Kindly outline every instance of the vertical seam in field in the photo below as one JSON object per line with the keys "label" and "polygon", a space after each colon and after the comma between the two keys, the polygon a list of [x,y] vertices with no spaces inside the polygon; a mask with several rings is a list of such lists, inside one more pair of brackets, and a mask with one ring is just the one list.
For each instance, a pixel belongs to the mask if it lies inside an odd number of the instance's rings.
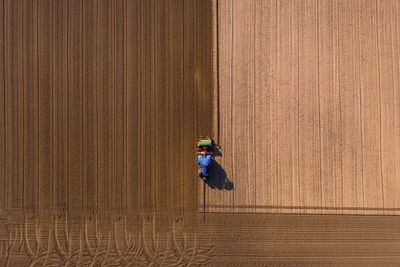
{"label": "vertical seam in field", "polygon": [[[84,86],[83,82],[84,76],[84,68],[85,64],[83,64],[81,66],[81,115],[82,125],[81,134],[82,144],[81,148],[82,148],[81,152],[82,166],[81,172],[82,194],[82,206],[85,210],[86,212],[86,204],[87,204],[85,200],[86,194],[86,182],[87,176],[86,178],[84,174],[85,166],[85,150],[84,127],[85,123],[84,118]],[[83,42],[84,34],[83,36],[84,30],[84,17],[83,13],[84,9],[84,0],[81,0],[81,16],[80,20],[81,26],[81,55],[80,60],[84,63],[84,40]]]}
{"label": "vertical seam in field", "polygon": [[7,144],[6,129],[7,125],[6,106],[6,26],[5,28],[6,21],[5,16],[6,18],[5,7],[6,0],[2,0],[2,5],[3,3],[2,10],[3,14],[2,18],[3,24],[3,34],[2,32],[3,38],[3,52],[3,102],[4,100],[3,107],[3,112],[4,120],[3,124],[4,128],[3,136],[4,140],[4,181],[5,194],[3,198],[4,203],[6,208],[7,206],[8,193],[7,186]]}
{"label": "vertical seam in field", "polygon": [[[400,63],[399,65],[400,59],[400,47],[399,43],[400,31],[400,4],[397,0],[396,2],[396,10],[397,16],[396,23],[397,35],[396,39],[397,47],[397,63],[398,61],[397,68],[397,80],[398,84],[396,85],[400,86]],[[400,102],[400,95],[398,90],[398,95],[397,95],[399,103],[398,101],[397,103],[399,104]],[[398,171],[400,166],[396,165],[396,171]],[[397,144],[397,148],[398,146],[399,148],[400,144]],[[400,156],[400,155],[397,155],[396,158],[399,156]],[[396,114],[399,114],[397,111]],[[398,121],[398,117],[397,115],[397,119]],[[400,111],[399,108],[398,111]],[[396,152],[397,154],[397,149]]]}
{"label": "vertical seam in field", "polygon": [[150,129],[149,138],[151,146],[149,153],[150,154],[149,161],[150,169],[149,167],[150,185],[149,187],[151,196],[150,203],[150,211],[154,213],[155,201],[155,196],[152,188],[155,184],[154,179],[154,172],[152,167],[153,163],[153,159],[154,149],[155,144],[152,144],[156,129],[154,131],[154,126],[153,115],[154,111],[153,106],[153,100],[154,102],[153,96],[155,84],[155,79],[154,54],[155,40],[154,42],[155,36],[155,9],[156,1],[152,0],[150,8],[149,13],[151,12],[150,20],[151,34],[151,43],[150,47],[151,55],[151,61],[150,65],[151,73],[151,80],[149,93],[150,95],[150,104],[149,102],[150,110],[149,114],[150,118],[150,123],[149,127]]}
{"label": "vertical seam in field", "polygon": [[[392,59],[392,78],[393,82],[392,89],[392,94],[394,107],[393,109],[394,117],[393,119],[394,123],[393,127],[394,131],[394,150],[393,152],[394,160],[395,162],[397,158],[396,155],[396,112],[397,107],[396,103],[395,82],[395,72],[394,59]],[[392,32],[393,32],[394,25],[392,25],[393,14],[392,10],[395,8],[391,5],[393,5],[393,1],[391,1],[390,17],[391,25],[390,23],[391,50],[391,54],[394,58],[393,47],[393,43],[395,42],[393,38]],[[397,171],[396,164],[394,164],[394,179],[396,179],[397,175]],[[394,206],[396,206],[396,197],[394,197],[394,202],[395,202]]]}
{"label": "vertical seam in field", "polygon": [[[198,60],[197,55],[198,57],[197,49],[198,35],[197,22],[198,16],[197,5],[197,1],[195,1],[195,4],[194,4],[196,12],[195,13],[194,25],[195,35],[194,45],[195,47],[194,51],[195,55],[194,57],[195,59],[195,65],[197,68]],[[196,117],[196,132],[198,136],[199,134],[199,113],[198,111],[199,107],[199,103],[198,105],[199,100],[198,87],[199,87],[198,83],[197,74],[195,77],[195,83],[196,101],[196,112],[197,110]]]}
{"label": "vertical seam in field", "polygon": [[70,149],[69,120],[69,91],[69,81],[68,77],[69,63],[69,48],[68,50],[69,42],[69,12],[70,14],[69,8],[69,4],[70,2],[68,0],[67,5],[67,36],[66,45],[67,47],[66,51],[67,57],[67,64],[66,62],[67,68],[67,80],[66,78],[67,87],[66,85],[67,91],[67,105],[66,103],[67,109],[67,131],[66,129],[67,135],[67,165],[67,169],[66,186],[66,209],[69,211],[70,204],[69,201],[70,182],[69,184],[70,179],[69,175],[70,171],[70,157],[69,155]]}
{"label": "vertical seam in field", "polygon": [[[142,94],[142,56],[142,39],[141,41],[142,33],[142,0],[139,0],[138,11],[139,15],[138,32],[139,41],[138,39],[138,59],[139,57],[138,63],[139,67],[138,68],[138,86],[137,91],[139,103],[137,108],[138,114],[137,113],[138,119],[138,124],[139,130],[137,130],[138,134],[138,142],[136,142],[138,145],[138,149],[141,154],[142,152],[142,133],[141,128],[142,120],[141,116]],[[136,174],[138,179],[138,189],[137,191],[139,195],[138,201],[140,213],[142,210],[142,188],[143,190],[142,181],[142,157],[139,157],[137,166],[139,166],[138,171]]]}
{"label": "vertical seam in field", "polygon": [[[336,20],[335,13],[334,3],[336,3],[336,0],[332,0],[329,7],[329,16],[331,19],[332,23],[329,23],[329,28],[331,29],[330,36],[331,38],[332,52],[329,56],[331,57],[332,65],[332,83],[333,105],[333,109],[336,114],[336,108],[334,104],[335,99],[336,95],[337,83],[337,79],[336,75],[338,74],[336,66],[335,57],[338,53],[335,49],[335,24]],[[336,179],[336,170],[337,164],[335,160],[332,169],[332,174],[335,178],[334,183],[334,206],[338,207],[338,193],[337,186],[338,188],[338,183]],[[332,143],[331,153],[334,155],[335,159],[337,155],[337,141],[336,136]],[[333,126],[336,126],[340,129],[338,125],[336,125],[337,121],[332,121],[329,127],[330,127],[329,131],[336,128]],[[323,154],[322,156],[322,149],[321,152],[320,157],[322,161]],[[321,184],[321,192],[323,190]],[[329,180],[329,173],[327,176]],[[339,104],[340,106],[340,101]]]}
{"label": "vertical seam in field", "polygon": [[[247,178],[249,185],[251,184],[251,165],[250,161],[251,139],[252,139],[251,134],[252,126],[254,123],[254,118],[251,118],[251,108],[252,110],[250,95],[250,90],[255,88],[251,88],[251,83],[253,82],[251,78],[251,71],[252,64],[254,59],[252,59],[253,53],[251,50],[251,36],[251,29],[253,21],[252,12],[252,1],[247,1],[250,2],[249,6],[245,6],[250,10],[245,10],[250,14],[246,14],[246,34],[248,34],[247,39],[245,40],[247,48],[246,55],[246,60],[244,64],[246,68],[246,85],[247,83],[246,90],[247,93],[246,98],[246,112],[247,122],[246,120],[247,130],[247,147],[250,149],[247,149],[245,164],[246,164]],[[246,204],[248,201],[248,207],[251,207],[251,199],[248,195],[246,191],[244,193],[244,197]]]}
{"label": "vertical seam in field", "polygon": [[128,70],[128,59],[127,61],[128,55],[127,51],[128,41],[128,7],[127,0],[125,0],[124,3],[125,14],[124,23],[124,106],[123,110],[124,116],[124,162],[124,180],[125,200],[126,216],[129,208],[128,203],[128,147],[127,149],[128,142],[128,131],[127,127],[128,123]]}
{"label": "vertical seam in field", "polygon": [[[156,8],[157,2],[155,1],[153,5],[153,13],[152,15],[154,19],[153,24],[153,36],[152,40],[153,40],[152,46],[153,52],[153,78],[154,82],[152,90],[154,91],[154,99],[152,99],[152,103],[154,100],[155,106],[154,114],[155,120],[154,127],[155,131],[154,138],[154,142],[153,146],[155,146],[156,147],[155,151],[156,153],[154,157],[155,157],[155,163],[157,166],[157,128],[158,130],[157,123],[157,99],[158,101],[157,92],[157,82],[156,78],[158,73],[157,74],[157,69],[156,65],[157,61],[156,57],[157,55],[155,48],[156,38],[157,38],[156,29]],[[153,195],[154,193],[154,201],[152,205],[153,210],[156,211],[157,209],[157,178],[158,180],[157,174],[158,174],[157,170],[154,170],[155,176],[154,174],[155,179],[153,182],[154,190]]]}
{"label": "vertical seam in field", "polygon": [[339,5],[337,1],[336,0],[336,5],[337,27],[337,44],[336,42],[337,48],[337,66],[338,87],[339,107],[340,127],[341,127],[340,132],[340,160],[341,180],[341,207],[343,207],[343,130],[342,109],[341,89],[340,72],[340,62],[339,57],[340,49],[339,40],[340,24]]}
{"label": "vertical seam in field", "polygon": [[[183,121],[184,123],[185,115],[185,101],[184,103],[185,97],[185,5],[184,0],[182,0],[182,52],[182,103]],[[185,191],[186,171],[185,150],[184,148],[184,152],[182,154],[183,174],[182,181],[183,184],[181,188],[182,188],[182,205],[181,210],[184,211],[185,195]],[[186,137],[185,132],[185,128],[184,126],[182,130],[183,132],[183,146],[187,145],[185,141]]]}
{"label": "vertical seam in field", "polygon": [[[4,120],[5,150],[5,200],[4,198],[5,203],[5,207],[8,208],[9,202],[9,165],[8,161],[9,161],[8,157],[9,157],[8,145],[7,141],[9,141],[7,137],[8,137],[8,116],[7,112],[8,108],[8,103],[7,99],[8,95],[7,89],[8,81],[8,73],[7,66],[8,54],[6,54],[8,49],[7,39],[8,35],[8,12],[6,6],[8,0],[4,0],[4,56]],[[5,26],[7,22],[7,27]]]}
{"label": "vertical seam in field", "polygon": [[[395,87],[394,66],[393,58],[394,56],[393,51],[394,50],[390,49],[390,53],[392,58],[391,63],[391,79],[393,83],[392,82],[391,90],[392,98],[391,98],[393,105],[393,114],[392,112],[393,118],[393,123],[394,121],[393,128],[393,136],[394,142],[393,142],[395,145],[396,136],[395,122],[396,120],[395,112],[396,106],[395,98],[394,85]],[[391,48],[393,43],[392,30],[392,1],[390,1],[390,15],[389,13],[390,18],[389,29],[390,38],[390,42]],[[396,159],[395,154],[396,156],[396,147],[394,145],[394,147],[393,151],[391,151],[391,155],[395,157],[392,158],[394,163]],[[396,179],[396,167],[395,163],[393,167],[394,175],[394,179]],[[391,196],[392,199],[393,197],[394,206],[395,208],[396,198],[395,196]],[[381,167],[382,172],[383,174],[383,168]],[[381,160],[382,162],[383,160],[383,156]],[[382,174],[382,178],[383,180],[383,176]],[[390,191],[389,194],[390,196]]]}
{"label": "vertical seam in field", "polygon": [[[172,117],[171,113],[173,113],[174,109],[174,105],[170,105],[173,100],[173,90],[175,89],[173,86],[173,73],[171,65],[171,61],[173,62],[173,59],[171,60],[171,47],[173,47],[173,31],[171,28],[171,24],[173,24],[173,12],[173,8],[170,8],[170,2],[168,2],[167,6],[168,28],[167,26],[168,34],[168,46],[167,44],[169,58],[168,65],[168,87],[169,89],[167,106],[168,104],[168,129],[169,137],[168,148],[171,149],[172,147],[170,142],[172,141],[172,136],[174,133],[173,127],[171,127]],[[168,195],[169,193],[167,204],[167,209],[170,213],[174,210],[172,208],[173,204],[173,191],[172,187],[173,187],[172,181],[168,180]],[[173,177],[173,166],[170,165],[168,171],[168,176]],[[168,154],[171,155],[171,153]]]}
{"label": "vertical seam in field", "polygon": [[[155,11],[157,2],[155,0],[153,3],[153,19],[152,23],[153,25],[152,48],[152,58],[153,64],[152,68],[153,78],[152,88],[150,89],[155,93],[150,95],[155,98],[151,100],[152,104],[157,101],[156,75],[157,68],[156,67],[156,62],[155,57],[156,53],[155,46],[156,32],[155,34],[156,25],[155,27],[156,22],[156,18]],[[156,167],[153,161],[153,157],[155,157],[154,152],[154,148],[157,148],[157,108],[153,109],[150,111],[154,113],[154,121],[151,122],[151,127],[154,127],[154,131],[151,129],[152,136],[151,141],[152,143],[154,139],[154,144],[152,144],[152,147],[150,160],[151,174],[156,174],[155,169],[153,172],[153,168],[157,168]],[[157,175],[151,175],[152,177],[151,181],[152,185],[150,188],[154,187],[154,192],[151,193],[154,197],[152,200],[152,211],[156,211],[156,206],[157,200],[156,202],[157,182]],[[157,160],[154,161],[157,162]]]}
{"label": "vertical seam in field", "polygon": [[[336,98],[336,80],[335,73],[337,73],[335,67],[335,52],[334,48],[335,42],[335,21],[334,4],[335,0],[332,0],[328,9],[329,11],[329,16],[331,20],[328,25],[330,31],[329,35],[331,39],[332,51],[329,55],[332,62],[332,80],[333,110],[335,110],[334,101],[335,96]],[[334,184],[334,206],[338,206],[337,197],[337,182],[335,179]],[[335,155],[336,151],[336,139],[332,142],[331,153]],[[330,132],[334,127],[331,126],[337,122],[332,121],[328,127]],[[320,157],[321,161],[323,156],[322,149],[322,145],[321,147]],[[336,165],[336,161],[332,169],[332,173],[337,174],[334,173]],[[321,205],[325,204],[321,196]],[[323,195],[322,182],[321,184],[321,191]],[[322,143],[322,138],[319,142]],[[321,172],[322,170],[322,163],[321,165]],[[325,176],[329,177],[329,174]],[[321,129],[321,123],[320,126]]]}
{"label": "vertical seam in field", "polygon": [[95,73],[96,77],[95,79],[96,83],[95,89],[96,87],[96,211],[100,210],[99,207],[99,96],[98,98],[99,91],[98,87],[99,83],[98,79],[100,75],[99,74],[98,66],[99,50],[99,27],[98,23],[99,13],[99,4],[97,0],[96,7],[96,33],[95,31],[96,39],[95,37],[96,41],[95,40],[96,46],[96,56],[95,54],[96,60],[96,69]]}
{"label": "vertical seam in field", "polygon": [[[37,2],[37,13],[36,11],[37,17],[37,68],[37,85],[38,83],[37,92],[37,111],[38,131],[37,139],[38,143],[38,157],[37,155],[38,161],[38,174],[37,185],[38,207],[40,207],[40,137],[39,139],[40,133],[40,82],[39,76],[40,68],[40,63],[39,59],[40,59],[39,53],[40,55],[39,41],[40,37],[39,14],[39,2]],[[39,208],[38,211],[39,213]]]}
{"label": "vertical seam in field", "polygon": [[298,43],[297,48],[297,177],[297,184],[299,192],[298,195],[298,204],[300,207],[301,203],[301,194],[300,173],[300,18],[298,10],[297,13],[297,39]]}
{"label": "vertical seam in field", "polygon": [[384,187],[383,174],[382,165],[383,167],[382,158],[382,108],[381,77],[380,73],[381,71],[380,57],[379,38],[379,25],[378,27],[379,19],[378,0],[375,0],[376,30],[376,42],[377,48],[376,53],[377,53],[378,81],[378,94],[379,94],[378,98],[379,102],[379,154],[381,182],[382,200],[382,207],[385,207],[384,196]]}
{"label": "vertical seam in field", "polygon": [[[294,59],[293,52],[294,54],[293,43],[294,36],[293,31],[294,30],[293,23],[293,1],[291,1],[290,4],[290,15],[289,19],[290,45],[290,60],[293,65],[294,61],[293,57]],[[294,178],[293,168],[291,168],[291,202],[294,207],[295,195],[294,184],[295,176]],[[290,75],[291,73],[290,82],[290,89],[293,90],[294,88],[294,82],[293,84],[294,75],[293,66],[291,66]],[[293,156],[293,154],[290,155]],[[298,166],[298,161],[297,164]]]}
{"label": "vertical seam in field", "polygon": [[[394,145],[395,148],[399,146],[400,144],[396,144],[397,129],[396,125],[397,119],[397,115],[396,117],[398,106],[396,105],[397,101],[396,98],[396,94],[394,94],[395,103],[394,122],[394,134],[395,138]],[[393,36],[392,39],[392,55],[393,53],[393,49],[396,49],[396,45],[395,47],[394,44],[395,42],[398,46],[398,37],[396,37],[396,41],[393,40]],[[395,180],[397,177],[397,164],[394,164],[395,176],[394,174]],[[396,16],[395,20],[396,30],[400,30],[398,28],[398,19]],[[395,60],[392,60],[392,63],[393,75],[395,75],[394,72],[395,74],[394,68]],[[395,14],[397,14],[398,8],[398,1],[394,2],[396,3]],[[394,158],[397,159],[397,149],[394,149]],[[399,80],[399,74],[397,71],[397,83]],[[396,53],[397,57],[397,62],[399,62],[398,53],[399,52]],[[393,90],[395,90],[396,86],[395,84],[393,87]],[[396,32],[393,33],[396,35]],[[393,31],[394,30],[392,30],[391,35]],[[395,200],[395,204],[396,206],[396,202]],[[398,72],[398,67],[397,70]]]}
{"label": "vertical seam in field", "polygon": [[[22,103],[19,103],[19,105],[22,105],[22,155],[19,155],[19,159],[20,161],[22,157],[22,174],[20,174],[21,180],[21,195],[19,196],[21,203],[21,207],[23,210],[24,206],[24,182],[25,164],[25,160],[24,151],[25,141],[24,137],[25,131],[24,127],[25,125],[24,110],[25,112],[24,101],[24,88],[25,90],[24,81],[24,49],[23,34],[24,36],[23,29],[23,14],[24,2],[21,3],[23,4],[18,6],[18,13],[20,21],[19,22],[19,27],[21,27],[20,32],[20,36],[18,36],[19,39],[22,44],[21,43],[22,49],[22,51],[19,50],[18,52],[21,52],[22,63],[20,62],[19,61],[17,65],[22,64],[22,66],[18,66],[20,71],[22,72]],[[17,99],[19,100],[19,96]],[[20,169],[21,171],[21,167],[20,165]],[[20,148],[19,153],[21,150]]]}
{"label": "vertical seam in field", "polygon": [[[196,67],[195,69],[195,77],[194,81],[195,91],[195,102],[196,108],[195,107],[196,114],[195,119],[196,135],[196,139],[199,135],[199,111],[198,113],[199,106],[198,81],[196,73]],[[198,35],[197,28],[197,20],[198,14],[197,7],[197,3],[198,2],[194,1],[195,14],[194,23],[194,29],[195,33],[194,40],[194,64],[197,68],[197,42],[198,40],[197,35]],[[203,211],[205,214],[205,195],[204,197],[205,190],[205,186],[203,182],[203,189],[204,187],[203,194]],[[196,207],[196,211],[199,208],[201,204],[199,200]],[[199,191],[200,189],[201,185],[198,189]],[[197,157],[196,155],[196,159],[197,161]]]}
{"label": "vertical seam in field", "polygon": [[[18,125],[18,114],[15,115],[14,113],[18,113],[18,109],[16,106],[14,109],[14,98],[18,99],[18,81],[14,81],[15,78],[13,74],[10,74],[11,80],[9,88],[7,88],[11,90],[10,105],[11,106],[10,111],[10,123],[11,121],[10,134],[11,138],[10,159],[9,165],[10,171],[10,180],[17,180],[19,174],[14,169],[14,157],[17,158],[15,154],[17,149],[14,148],[15,144],[14,144],[18,139],[18,129],[16,132],[13,126]],[[17,68],[18,66],[18,49],[16,56],[13,51],[14,46],[13,41],[15,33],[13,31],[13,27],[15,12],[11,3],[10,14],[11,12],[10,25],[10,41],[11,45],[10,46],[11,60],[17,61]],[[10,189],[10,206],[7,207],[15,208],[16,207],[14,202],[15,198],[14,186],[13,182],[10,182],[9,191]],[[9,72],[13,73],[14,69],[14,63],[12,61]]]}
{"label": "vertical seam in field", "polygon": [[[169,88],[168,97],[168,132],[170,136],[169,141],[172,141],[172,137],[175,133],[173,117],[174,113],[174,89],[175,91],[174,84],[175,78],[174,76],[175,72],[173,62],[174,64],[174,56],[173,52],[174,42],[174,32],[173,28],[174,24],[174,6],[171,7],[171,2],[167,2],[168,16],[168,45],[167,45],[169,57],[168,66],[168,73],[169,77],[168,84]],[[168,199],[167,208],[170,213],[174,211],[173,206],[174,208],[173,197],[173,183],[170,179],[168,182],[168,195],[169,193]],[[170,164],[169,169],[168,176],[171,177],[173,176],[174,168],[174,164]],[[173,149],[170,143],[169,144],[169,149]],[[172,59],[170,58],[172,54]]]}
{"label": "vertical seam in field", "polygon": [[[20,149],[19,151],[20,142],[19,129],[15,131],[15,136],[18,144],[17,145],[16,151],[12,151],[18,156],[14,156],[17,158],[18,163],[17,165],[18,169],[13,171],[13,175],[16,170],[16,174],[14,179],[16,180],[17,184],[16,186],[11,188],[12,190],[12,201],[18,202],[18,192],[19,186],[20,172],[19,165]],[[15,85],[16,87],[14,92],[13,90],[12,105],[12,113],[13,113],[14,106],[13,108],[14,102],[14,93],[16,94],[15,98],[18,103],[19,97],[19,78],[18,76],[20,69],[19,70],[20,65],[19,56],[20,58],[19,51],[19,43],[16,48],[17,52],[16,51],[17,74],[17,81],[15,81]],[[18,128],[19,124],[19,110],[18,106],[14,108],[16,113],[17,113],[14,118],[13,121]],[[18,26],[19,21],[16,22],[17,30],[16,28],[17,34],[16,39],[20,38],[19,37],[19,24]],[[18,20],[19,18],[19,4],[18,2],[17,7],[18,10],[16,16]],[[13,207],[17,208],[19,203],[15,203],[14,202]],[[12,156],[12,161],[14,161],[13,157]],[[13,162],[10,163],[13,164]]]}
{"label": "vertical seam in field", "polygon": [[[394,126],[393,124],[394,130],[394,139],[395,137],[394,144],[394,160],[396,160],[397,159],[396,154],[396,109],[397,108],[396,101],[395,86],[396,86],[394,81],[396,80],[394,79],[395,73],[395,69],[394,65],[395,63],[395,59],[392,59],[392,74],[393,84],[392,91],[393,89],[392,95],[394,103]],[[393,45],[395,42],[392,35],[393,29],[391,24],[390,30],[391,44],[391,52],[392,56],[394,56],[393,49]],[[397,176],[397,171],[396,164],[394,164],[394,176],[395,180]],[[393,18],[392,9],[394,8],[393,5],[390,11],[391,23]],[[394,196],[395,204],[394,204],[396,207],[396,199]],[[390,2],[393,4],[393,1]]]}
{"label": "vertical seam in field", "polygon": [[[263,137],[260,142],[260,146],[262,149],[267,151],[267,155],[271,155],[271,132],[270,107],[271,92],[270,84],[269,67],[268,68],[265,73],[262,70],[259,73],[259,85],[260,81],[266,81],[266,85],[267,84],[265,93],[261,90],[260,94],[261,103],[266,102],[266,105],[261,105],[261,121],[267,121],[266,125],[269,127],[268,135],[265,141]],[[264,31],[268,34],[268,38],[265,38],[263,28],[265,22],[265,18],[262,14],[257,22],[259,26],[260,35],[260,39],[258,45],[259,51],[263,51],[263,46],[265,41],[269,39],[270,24],[267,22],[266,31]],[[266,194],[271,193],[267,191],[271,188],[268,184],[264,183],[266,175],[266,166],[270,167],[269,163],[270,159],[264,155],[263,155],[261,159],[262,167],[260,180],[263,181],[262,184]],[[267,56],[265,61],[260,60],[258,67],[259,69],[262,69],[263,63],[266,62],[267,66],[271,66],[270,65],[270,48],[268,44],[266,50]],[[260,190],[262,197],[261,203],[265,203],[265,197],[264,190]],[[256,11],[263,10],[265,7],[264,3],[261,2],[261,8],[259,5]],[[270,5],[268,5],[268,9],[266,13],[270,16]],[[265,112],[269,117],[264,116]],[[257,188],[254,189],[257,190]]]}
{"label": "vertical seam in field", "polygon": [[318,6],[319,1],[317,0],[316,1],[316,26],[317,36],[316,40],[317,44],[317,62],[316,66],[317,74],[317,81],[318,103],[318,127],[319,149],[319,170],[320,180],[319,178],[320,186],[320,205],[322,206],[323,193],[322,182],[322,161],[321,156],[322,152],[321,129],[321,118],[320,97],[320,77],[319,54],[320,50],[319,43],[319,28],[320,24],[319,19],[319,4]]}
{"label": "vertical seam in field", "polygon": [[54,20],[53,13],[53,1],[51,1],[50,6],[50,12],[51,20],[50,31],[51,35],[50,42],[51,42],[50,46],[51,56],[50,55],[51,61],[51,72],[50,70],[51,76],[51,96],[52,106],[51,104],[52,110],[51,114],[52,116],[52,121],[53,125],[52,134],[52,154],[53,160],[52,158],[53,163],[52,170],[52,201],[53,201],[52,205],[51,210],[54,211],[56,207],[56,188],[55,184],[56,178],[55,180],[56,166],[56,152],[55,154],[56,146],[56,137],[55,132],[56,134],[55,112],[54,105],[57,101],[54,101],[54,63],[53,59],[54,53],[53,48],[54,50],[53,35],[53,27],[54,23],[53,18]]}
{"label": "vertical seam in field", "polygon": [[[257,122],[255,113],[256,107],[255,109],[256,97],[256,74],[257,76],[256,67],[256,43],[257,35],[256,30],[257,6],[257,2],[254,3],[253,25],[253,33],[254,37],[253,42],[253,151],[254,175],[254,207],[256,207],[256,199],[257,201],[256,194],[257,190],[256,189],[256,166],[257,168],[256,161],[256,152],[257,150],[255,149],[256,145],[255,141],[256,139],[255,123]],[[255,213],[255,208],[254,211]]]}
{"label": "vertical seam in field", "polygon": [[215,14],[216,18],[216,48],[214,48],[216,52],[216,66],[217,64],[216,72],[217,72],[214,76],[217,80],[217,86],[216,90],[217,94],[217,138],[218,145],[221,142],[220,137],[221,139],[220,132],[221,132],[220,123],[221,118],[220,117],[220,63],[220,51],[219,49],[220,45],[219,34],[220,30],[219,19],[219,0],[216,0],[216,10]]}
{"label": "vertical seam in field", "polygon": [[116,43],[116,9],[115,5],[116,5],[115,1],[112,1],[111,10],[111,28],[113,40],[111,45],[112,55],[112,75],[113,97],[112,101],[113,107],[113,121],[112,125],[113,129],[112,144],[113,148],[112,149],[112,187],[111,191],[112,195],[111,202],[112,200],[112,208],[113,206],[112,213],[113,219],[116,214],[116,210],[118,209],[117,205],[116,188],[116,134],[116,91],[116,51],[117,50]]}
{"label": "vertical seam in field", "polygon": [[[23,41],[24,39],[24,20],[25,0],[24,2],[23,0],[21,10],[22,8],[21,15],[21,26],[22,30],[21,31],[22,53],[22,93],[23,91],[22,100],[22,152],[23,150],[22,157],[22,193],[21,198],[22,206],[23,210],[25,206],[24,199],[25,201],[25,189],[24,191],[25,185],[25,132],[25,77],[24,73],[25,61],[24,48],[25,42]],[[4,40],[3,38],[3,42],[4,44]]]}
{"label": "vertical seam in field", "polygon": [[362,105],[362,90],[361,75],[362,77],[361,68],[362,60],[361,53],[361,37],[360,30],[361,32],[360,26],[361,28],[360,20],[362,9],[360,6],[360,0],[357,0],[357,4],[358,18],[358,36],[359,60],[358,64],[359,80],[359,99],[360,105],[359,103],[360,113],[360,130],[361,152],[361,157],[362,155],[361,162],[361,186],[362,194],[363,208],[365,204],[364,185],[364,151],[363,130],[363,126]]}
{"label": "vertical seam in field", "polygon": [[[233,91],[234,93],[233,86],[233,71],[234,41],[234,22],[233,18],[234,12],[234,0],[231,0],[231,53],[230,70],[231,74],[230,76],[231,82],[230,80],[231,98],[230,100],[231,104],[231,133],[231,139],[232,153],[231,151],[232,162],[231,167],[232,165],[232,175],[234,178],[234,153],[233,132]],[[235,206],[234,208],[235,202],[235,192],[233,192],[232,197],[232,211],[234,212]]]}
{"label": "vertical seam in field", "polygon": [[[275,81],[275,120],[276,125],[275,125],[278,129],[277,125],[278,119],[277,121],[278,115],[278,78],[277,78],[279,71],[280,66],[279,61],[279,41],[278,36],[279,30],[278,17],[278,0],[275,0],[275,7],[276,11],[275,16],[276,29],[275,33],[276,35],[275,41],[276,39],[276,56],[277,60],[276,65],[277,63],[276,69],[277,69],[275,73],[276,74]],[[276,132],[275,137],[276,135],[276,141],[275,139],[276,145],[276,185],[275,183],[276,192],[275,197],[276,195],[275,204],[276,202],[279,206],[279,189],[278,191],[279,185],[279,149],[278,138],[279,136]]]}

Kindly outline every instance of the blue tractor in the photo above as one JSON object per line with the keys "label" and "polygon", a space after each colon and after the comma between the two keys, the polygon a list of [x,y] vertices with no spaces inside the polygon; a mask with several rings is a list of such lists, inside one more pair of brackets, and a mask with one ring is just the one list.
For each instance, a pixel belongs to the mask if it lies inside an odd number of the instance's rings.
{"label": "blue tractor", "polygon": [[200,178],[201,178],[205,181],[207,180],[208,176],[208,169],[212,167],[213,157],[214,143],[212,139],[207,137],[203,138],[198,139],[198,145],[197,143],[198,150],[197,150],[199,169],[198,173],[199,173]]}

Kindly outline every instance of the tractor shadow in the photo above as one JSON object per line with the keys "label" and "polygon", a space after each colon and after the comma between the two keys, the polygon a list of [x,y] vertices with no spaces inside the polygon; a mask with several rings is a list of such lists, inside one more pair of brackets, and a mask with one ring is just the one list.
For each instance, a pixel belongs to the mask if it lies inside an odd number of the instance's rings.
{"label": "tractor shadow", "polygon": [[[224,190],[234,190],[234,185],[227,177],[226,171],[224,169],[214,158],[212,167],[208,170],[209,175],[207,180],[205,182],[209,187],[213,189]],[[220,150],[215,145],[214,150],[214,157],[222,157],[222,154]]]}

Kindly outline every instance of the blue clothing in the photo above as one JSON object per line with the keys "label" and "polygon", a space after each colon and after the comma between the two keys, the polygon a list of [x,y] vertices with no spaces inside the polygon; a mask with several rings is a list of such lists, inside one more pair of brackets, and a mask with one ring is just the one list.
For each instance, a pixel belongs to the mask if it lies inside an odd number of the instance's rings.
{"label": "blue clothing", "polygon": [[212,161],[211,155],[206,155],[204,158],[203,155],[198,155],[198,162],[199,164],[202,168],[202,172],[203,176],[207,176],[207,169],[210,165]]}

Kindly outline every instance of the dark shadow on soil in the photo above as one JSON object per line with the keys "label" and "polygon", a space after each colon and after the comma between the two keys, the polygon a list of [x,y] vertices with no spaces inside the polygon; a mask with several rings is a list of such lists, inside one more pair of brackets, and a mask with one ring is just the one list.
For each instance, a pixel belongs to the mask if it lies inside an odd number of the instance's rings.
{"label": "dark shadow on soil", "polygon": [[[234,184],[227,178],[227,174],[223,168],[214,158],[213,161],[212,166],[208,171],[209,175],[206,181],[205,182],[209,187],[213,189],[226,190],[234,190]],[[214,146],[214,157],[222,157],[222,154],[218,147],[219,146]]]}
{"label": "dark shadow on soil", "polygon": [[213,189],[226,190],[234,190],[234,184],[228,179],[225,171],[222,167],[218,162],[214,161],[212,166],[208,171],[209,175],[206,181],[205,182],[209,187]]}
{"label": "dark shadow on soil", "polygon": [[219,146],[214,144],[213,147],[213,156],[216,157],[222,157],[222,154],[219,148]]}

